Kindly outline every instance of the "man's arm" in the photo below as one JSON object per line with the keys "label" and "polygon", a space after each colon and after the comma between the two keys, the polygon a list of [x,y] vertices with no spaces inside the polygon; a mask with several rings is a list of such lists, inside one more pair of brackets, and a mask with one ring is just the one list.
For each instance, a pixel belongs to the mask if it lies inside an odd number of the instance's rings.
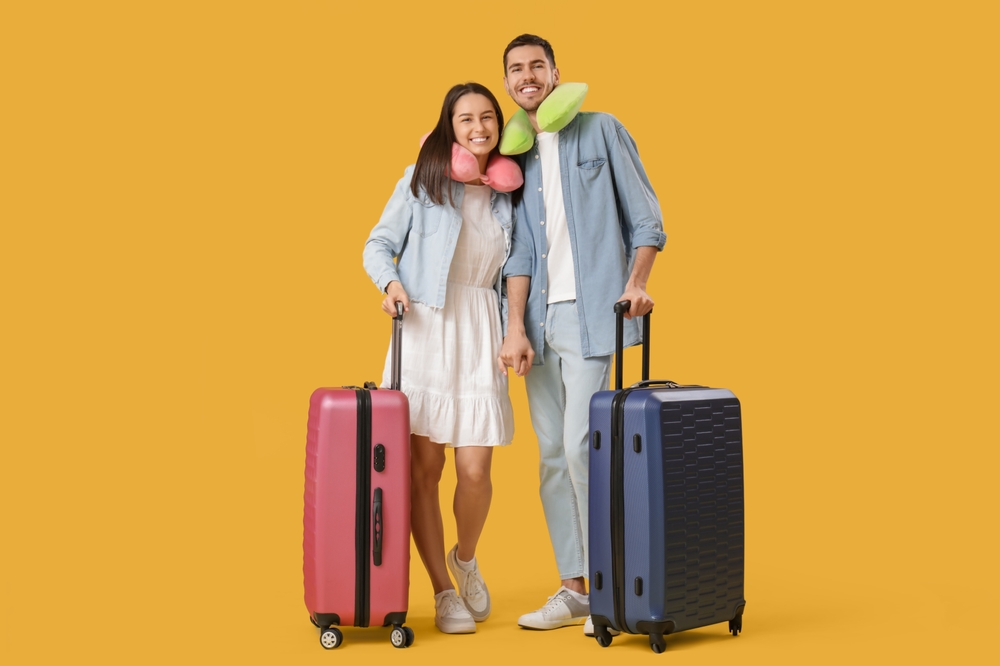
{"label": "man's arm", "polygon": [[662,215],[658,201],[638,154],[634,140],[624,127],[614,121],[615,131],[613,139],[615,150],[608,151],[623,216],[621,222],[627,230],[635,256],[632,270],[620,300],[631,300],[631,306],[625,317],[630,318],[647,314],[655,303],[646,291],[646,287],[656,255],[664,247],[666,236],[663,231]]}
{"label": "man's arm", "polygon": [[507,332],[500,354],[497,359],[498,368],[506,376],[508,367],[512,367],[518,376],[524,376],[530,371],[535,354],[526,336],[524,324],[524,315],[530,283],[530,277],[526,275],[506,277],[507,287],[508,319]]}
{"label": "man's arm", "polygon": [[658,249],[651,246],[645,246],[637,248],[632,271],[623,294],[618,300],[631,300],[631,306],[629,310],[624,316],[628,319],[637,316],[643,316],[652,310],[654,302],[646,291],[646,286]]}

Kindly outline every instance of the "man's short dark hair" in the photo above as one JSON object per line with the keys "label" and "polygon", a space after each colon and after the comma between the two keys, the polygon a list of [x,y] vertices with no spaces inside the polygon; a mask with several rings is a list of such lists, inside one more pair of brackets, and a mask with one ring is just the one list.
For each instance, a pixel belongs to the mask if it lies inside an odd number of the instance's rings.
{"label": "man's short dark hair", "polygon": [[530,34],[522,34],[510,42],[506,48],[503,55],[504,73],[506,77],[507,69],[507,57],[509,52],[515,48],[528,45],[534,45],[542,47],[545,54],[554,70],[556,66],[553,49],[550,43],[546,40],[538,36]]}

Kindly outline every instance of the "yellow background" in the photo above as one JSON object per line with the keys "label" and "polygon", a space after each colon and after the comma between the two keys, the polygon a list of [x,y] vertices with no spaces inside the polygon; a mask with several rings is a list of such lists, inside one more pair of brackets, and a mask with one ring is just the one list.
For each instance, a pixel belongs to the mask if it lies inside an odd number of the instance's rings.
{"label": "yellow background", "polygon": [[[997,659],[997,432],[998,19],[994,3],[948,2],[546,3],[125,2],[5,3],[0,11],[0,411],[2,539],[0,661],[15,664],[92,660],[107,663],[600,663],[654,659],[682,663],[984,662]],[[431,589],[414,555],[410,615],[417,643],[405,653],[390,648],[385,630],[349,630],[342,650],[322,651],[301,599],[301,516],[306,408],[311,389],[378,378],[390,327],[360,263],[363,242],[453,82],[478,80],[497,92],[508,115],[516,108],[502,90],[501,52],[509,39],[526,30],[552,41],[563,79],[591,85],[584,108],[616,114],[634,136],[663,209],[669,240],[654,269],[653,375],[730,388],[742,399],[745,423],[747,535],[745,634],[733,640],[721,625],[668,638],[668,655],[655,657],[643,638],[620,638],[605,652],[573,628],[539,634],[515,629],[516,616],[542,604],[558,583],[537,494],[537,456],[520,379],[511,383],[518,427],[515,444],[495,455],[495,501],[478,556],[494,596],[494,616],[475,636],[447,637],[433,630]],[[639,374],[635,351],[627,357],[626,378]]]}

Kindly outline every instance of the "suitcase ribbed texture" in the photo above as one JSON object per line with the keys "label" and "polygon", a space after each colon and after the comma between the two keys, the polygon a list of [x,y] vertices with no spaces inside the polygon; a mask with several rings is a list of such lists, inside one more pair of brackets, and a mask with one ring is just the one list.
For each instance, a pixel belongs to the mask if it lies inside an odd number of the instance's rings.
{"label": "suitcase ribbed texture", "polygon": [[729,619],[737,606],[743,603],[744,563],[744,523],[741,419],[738,399],[664,403],[662,411],[666,552],[666,616],[674,618],[680,630]]}

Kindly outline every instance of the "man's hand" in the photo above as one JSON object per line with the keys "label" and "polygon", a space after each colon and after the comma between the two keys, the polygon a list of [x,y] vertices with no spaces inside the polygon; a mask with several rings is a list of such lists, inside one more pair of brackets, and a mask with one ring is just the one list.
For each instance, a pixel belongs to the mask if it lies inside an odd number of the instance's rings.
{"label": "man's hand", "polygon": [[654,301],[645,290],[636,286],[627,286],[625,291],[617,302],[627,300],[631,302],[631,307],[624,315],[625,319],[630,319],[648,314],[653,309]]}
{"label": "man's hand", "polygon": [[409,297],[399,281],[394,280],[387,285],[386,292],[387,296],[383,299],[381,307],[384,312],[392,317],[398,316],[395,305],[397,301],[402,302],[404,306],[404,312],[408,312],[409,308]]}
{"label": "man's hand", "polygon": [[518,376],[525,376],[530,370],[535,354],[524,332],[520,331],[509,331],[503,342],[502,348],[497,360],[498,367],[504,376],[507,376],[508,367],[513,368]]}

